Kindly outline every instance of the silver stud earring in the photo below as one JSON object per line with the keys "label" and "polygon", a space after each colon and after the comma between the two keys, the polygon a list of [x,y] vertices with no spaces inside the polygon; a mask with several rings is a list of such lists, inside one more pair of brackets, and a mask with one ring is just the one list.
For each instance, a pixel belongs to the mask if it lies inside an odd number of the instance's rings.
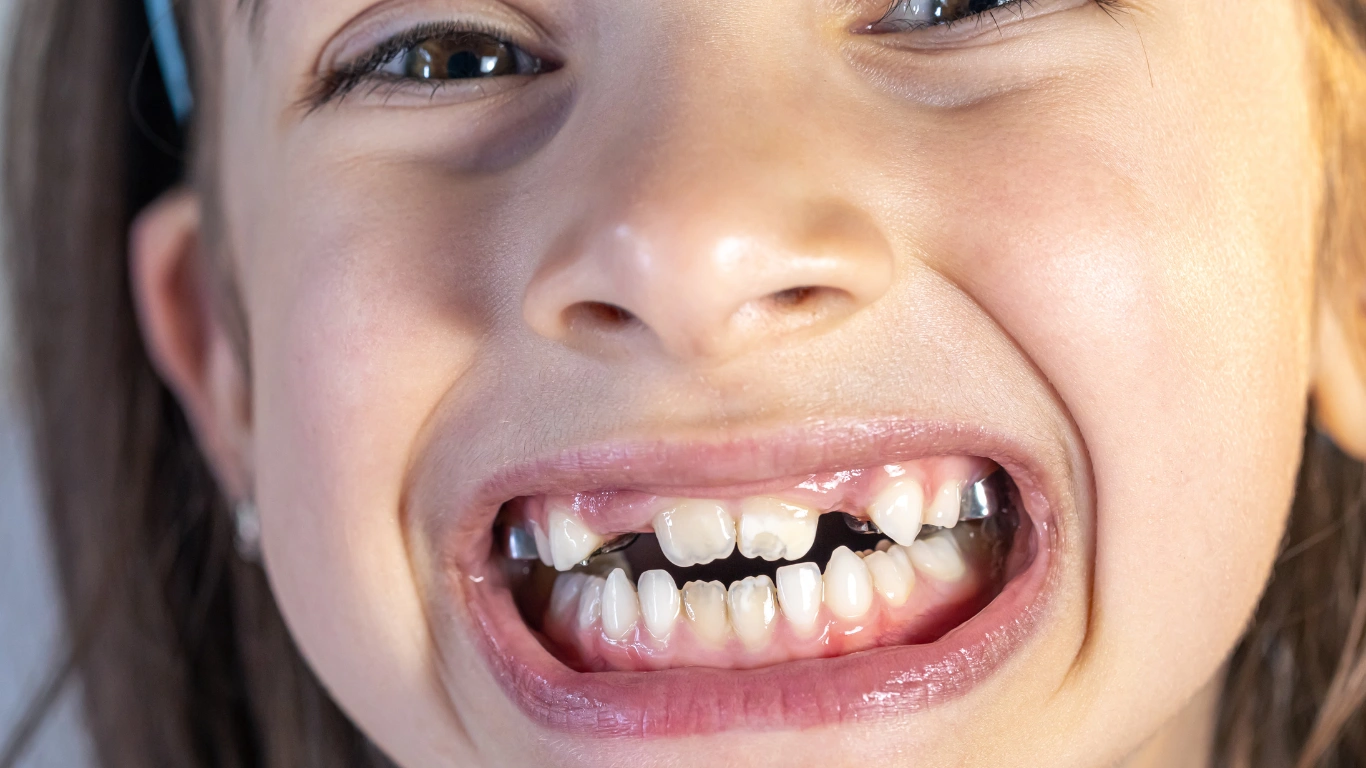
{"label": "silver stud earring", "polygon": [[233,510],[234,528],[235,532],[234,541],[238,554],[244,561],[252,563],[259,563],[261,558],[261,527],[256,505],[250,499],[242,499],[235,503]]}

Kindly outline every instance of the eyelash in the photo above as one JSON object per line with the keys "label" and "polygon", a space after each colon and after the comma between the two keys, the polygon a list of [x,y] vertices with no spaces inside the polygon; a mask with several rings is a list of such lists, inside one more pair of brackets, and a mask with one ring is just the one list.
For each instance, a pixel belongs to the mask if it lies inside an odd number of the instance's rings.
{"label": "eyelash", "polygon": [[[903,4],[903,0],[893,0],[892,4],[880,20],[866,28],[870,31],[885,33],[906,33],[924,29],[939,28],[947,30],[964,23],[984,24],[988,22],[996,23],[996,12],[1004,10],[1014,10],[1018,13],[1023,7],[1036,5],[1039,0],[1010,0],[1000,5],[962,17],[928,22],[906,21],[887,21]],[[1093,0],[1095,5],[1112,14],[1121,8],[1126,0]]]}

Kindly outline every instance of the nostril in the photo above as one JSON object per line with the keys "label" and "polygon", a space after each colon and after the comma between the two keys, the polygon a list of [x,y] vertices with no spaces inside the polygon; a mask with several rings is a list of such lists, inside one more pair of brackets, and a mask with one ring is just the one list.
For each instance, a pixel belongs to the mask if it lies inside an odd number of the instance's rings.
{"label": "nostril", "polygon": [[564,321],[567,327],[584,330],[609,331],[619,331],[641,324],[639,318],[629,311],[619,306],[603,302],[590,301],[577,303],[564,310]]}
{"label": "nostril", "polygon": [[776,292],[767,297],[767,302],[771,309],[777,311],[804,310],[812,312],[825,308],[850,302],[853,298],[847,291],[821,286],[799,286]]}

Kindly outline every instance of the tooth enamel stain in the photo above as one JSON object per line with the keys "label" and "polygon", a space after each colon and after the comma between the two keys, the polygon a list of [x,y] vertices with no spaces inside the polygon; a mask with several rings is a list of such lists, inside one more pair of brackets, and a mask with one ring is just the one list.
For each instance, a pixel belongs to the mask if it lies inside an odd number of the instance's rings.
{"label": "tooth enamel stain", "polygon": [[590,576],[585,578],[580,594],[577,619],[580,627],[586,629],[590,627],[599,620],[601,613],[602,596],[606,582],[602,577]]}
{"label": "tooth enamel stain", "polygon": [[733,583],[728,592],[728,605],[731,623],[736,634],[748,649],[760,649],[767,644],[772,634],[774,621],[777,613],[776,594],[773,583],[768,576],[747,577]]}
{"label": "tooth enamel stain", "polygon": [[549,614],[557,620],[563,621],[573,616],[576,609],[585,581],[588,577],[580,573],[566,573],[557,576],[552,590],[549,607]]}
{"label": "tooth enamel stain", "polygon": [[731,556],[736,544],[735,522],[720,501],[684,499],[661,511],[653,518],[653,528],[663,554],[675,565],[682,567],[704,564]]}
{"label": "tooth enamel stain", "polygon": [[823,582],[819,567],[814,563],[807,562],[784,566],[776,570],[776,588],[779,604],[789,624],[799,636],[808,636],[815,627],[823,599]]}
{"label": "tooth enamel stain", "polygon": [[874,589],[890,606],[899,607],[905,603],[910,593],[907,575],[901,571],[901,567],[887,552],[877,551],[864,558],[864,562],[871,575]]}
{"label": "tooth enamel stain", "polygon": [[672,632],[680,613],[681,601],[680,593],[672,576],[665,570],[651,570],[641,575],[639,582],[639,596],[641,611],[646,628],[654,638],[662,640],[667,639]]}
{"label": "tooth enamel stain", "polygon": [[693,581],[684,585],[682,592],[683,611],[694,633],[700,640],[716,646],[724,644],[729,634],[730,626],[726,611],[727,589],[718,581],[705,582]]}
{"label": "tooth enamel stain", "polygon": [[847,620],[858,619],[865,615],[871,606],[873,595],[871,575],[863,559],[846,547],[842,546],[834,550],[829,561],[823,578],[825,603],[834,615]]}
{"label": "tooth enamel stain", "polygon": [[604,538],[588,529],[577,516],[570,512],[562,510],[552,510],[547,517],[549,530],[547,534],[553,567],[560,571],[567,571],[585,560],[602,545]]}
{"label": "tooth enamel stain", "polygon": [[919,483],[912,479],[903,479],[894,482],[880,492],[868,508],[868,515],[882,532],[899,544],[909,545],[916,540],[922,524],[923,504],[923,491]]}
{"label": "tooth enamel stain", "polygon": [[918,540],[909,547],[909,557],[916,570],[933,579],[945,582],[959,581],[966,574],[967,566],[957,542],[950,532],[940,531]]}
{"label": "tooth enamel stain", "polygon": [[959,481],[943,482],[925,513],[925,524],[948,528],[952,528],[958,525],[962,501],[962,493],[963,483]]}
{"label": "tooth enamel stain", "polygon": [[767,561],[775,561],[781,559],[796,560],[807,554],[815,540],[819,515],[815,510],[770,497],[752,497],[742,501],[738,532],[738,549],[746,558],[761,558]]}
{"label": "tooth enamel stain", "polygon": [[612,571],[608,577],[603,588],[601,600],[601,615],[604,634],[614,640],[621,640],[628,636],[636,626],[640,613],[636,591],[625,571],[619,568]]}

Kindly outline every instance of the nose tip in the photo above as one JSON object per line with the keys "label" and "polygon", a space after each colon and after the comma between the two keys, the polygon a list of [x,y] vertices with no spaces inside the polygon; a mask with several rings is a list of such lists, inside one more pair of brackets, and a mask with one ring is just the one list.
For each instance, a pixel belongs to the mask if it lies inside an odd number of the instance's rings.
{"label": "nose tip", "polygon": [[726,359],[760,346],[829,332],[881,297],[891,284],[893,262],[889,244],[869,218],[850,206],[828,204],[787,217],[780,225],[699,237],[697,230],[721,230],[689,221],[690,232],[656,224],[618,224],[582,238],[580,245],[549,261],[529,284],[524,303],[524,319],[540,335],[586,352],[655,352],[679,360]]}

